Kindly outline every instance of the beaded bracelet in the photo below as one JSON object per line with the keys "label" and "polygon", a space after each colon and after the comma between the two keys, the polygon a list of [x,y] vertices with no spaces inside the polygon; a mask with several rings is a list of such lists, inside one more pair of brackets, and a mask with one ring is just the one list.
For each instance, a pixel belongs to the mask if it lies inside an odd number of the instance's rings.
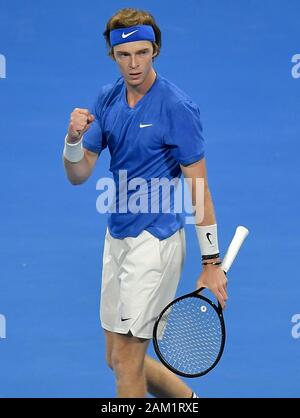
{"label": "beaded bracelet", "polygon": [[213,263],[205,262],[201,264],[203,265],[213,265],[217,266],[222,264],[222,262],[220,261],[218,262],[211,262]]}

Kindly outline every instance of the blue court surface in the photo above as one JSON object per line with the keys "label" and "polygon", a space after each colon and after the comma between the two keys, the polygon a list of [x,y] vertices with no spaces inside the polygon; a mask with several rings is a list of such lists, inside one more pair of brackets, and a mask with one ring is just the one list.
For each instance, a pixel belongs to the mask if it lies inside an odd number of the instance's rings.
{"label": "blue court surface", "polygon": [[[114,81],[119,75],[115,63],[107,56],[102,33],[107,20],[121,7],[137,7],[151,11],[162,31],[164,44],[160,56],[155,62],[156,70],[188,93],[200,106],[205,137],[208,177],[218,219],[220,244],[223,255],[237,225],[246,225],[251,232],[229,275],[229,302],[225,313],[228,337],[224,355],[217,367],[206,376],[188,381],[192,388],[203,397],[298,397],[300,369],[300,276],[298,270],[300,247],[299,233],[300,77],[300,31],[299,22],[300,4],[298,0],[241,0],[131,1],[54,1],[49,2],[0,0],[0,116],[1,138],[0,167],[1,183],[0,232],[0,397],[115,397],[114,376],[105,361],[104,337],[99,321],[99,300],[103,244],[107,217],[96,212],[96,182],[100,177],[110,176],[108,148],[102,153],[92,177],[84,185],[73,187],[66,179],[62,163],[63,141],[73,107],[90,107],[100,87]],[[187,255],[178,295],[194,290],[196,279],[201,270],[199,250],[193,225],[186,225]]]}

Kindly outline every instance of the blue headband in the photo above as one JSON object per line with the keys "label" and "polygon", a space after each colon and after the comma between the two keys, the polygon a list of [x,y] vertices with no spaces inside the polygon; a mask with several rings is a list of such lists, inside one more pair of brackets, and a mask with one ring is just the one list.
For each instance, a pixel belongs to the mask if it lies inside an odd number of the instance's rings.
{"label": "blue headband", "polygon": [[152,26],[148,25],[139,25],[123,28],[112,30],[110,33],[110,43],[112,48],[116,45],[131,42],[143,40],[147,40],[155,43],[155,34]]}

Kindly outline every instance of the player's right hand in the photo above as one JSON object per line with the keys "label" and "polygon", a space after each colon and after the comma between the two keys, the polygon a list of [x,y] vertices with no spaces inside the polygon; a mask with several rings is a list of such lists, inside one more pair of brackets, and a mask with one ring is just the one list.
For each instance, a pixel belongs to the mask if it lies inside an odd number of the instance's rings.
{"label": "player's right hand", "polygon": [[91,114],[90,113],[88,109],[85,109],[75,108],[71,114],[70,119],[70,121],[68,129],[68,142],[72,143],[73,142],[77,142],[86,131],[88,130],[95,119],[95,117]]}
{"label": "player's right hand", "polygon": [[203,270],[197,282],[196,287],[198,289],[202,288],[202,287],[210,289],[218,300],[223,310],[226,306],[226,302],[228,298],[227,289],[227,279],[225,274],[221,267],[213,266],[208,265],[204,266]]}

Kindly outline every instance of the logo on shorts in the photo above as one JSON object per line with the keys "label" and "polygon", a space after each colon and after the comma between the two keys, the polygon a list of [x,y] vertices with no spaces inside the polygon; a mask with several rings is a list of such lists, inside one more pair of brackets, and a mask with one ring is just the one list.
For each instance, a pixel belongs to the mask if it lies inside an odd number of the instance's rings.
{"label": "logo on shorts", "polygon": [[130,320],[132,318],[121,318],[121,320],[122,322]]}

